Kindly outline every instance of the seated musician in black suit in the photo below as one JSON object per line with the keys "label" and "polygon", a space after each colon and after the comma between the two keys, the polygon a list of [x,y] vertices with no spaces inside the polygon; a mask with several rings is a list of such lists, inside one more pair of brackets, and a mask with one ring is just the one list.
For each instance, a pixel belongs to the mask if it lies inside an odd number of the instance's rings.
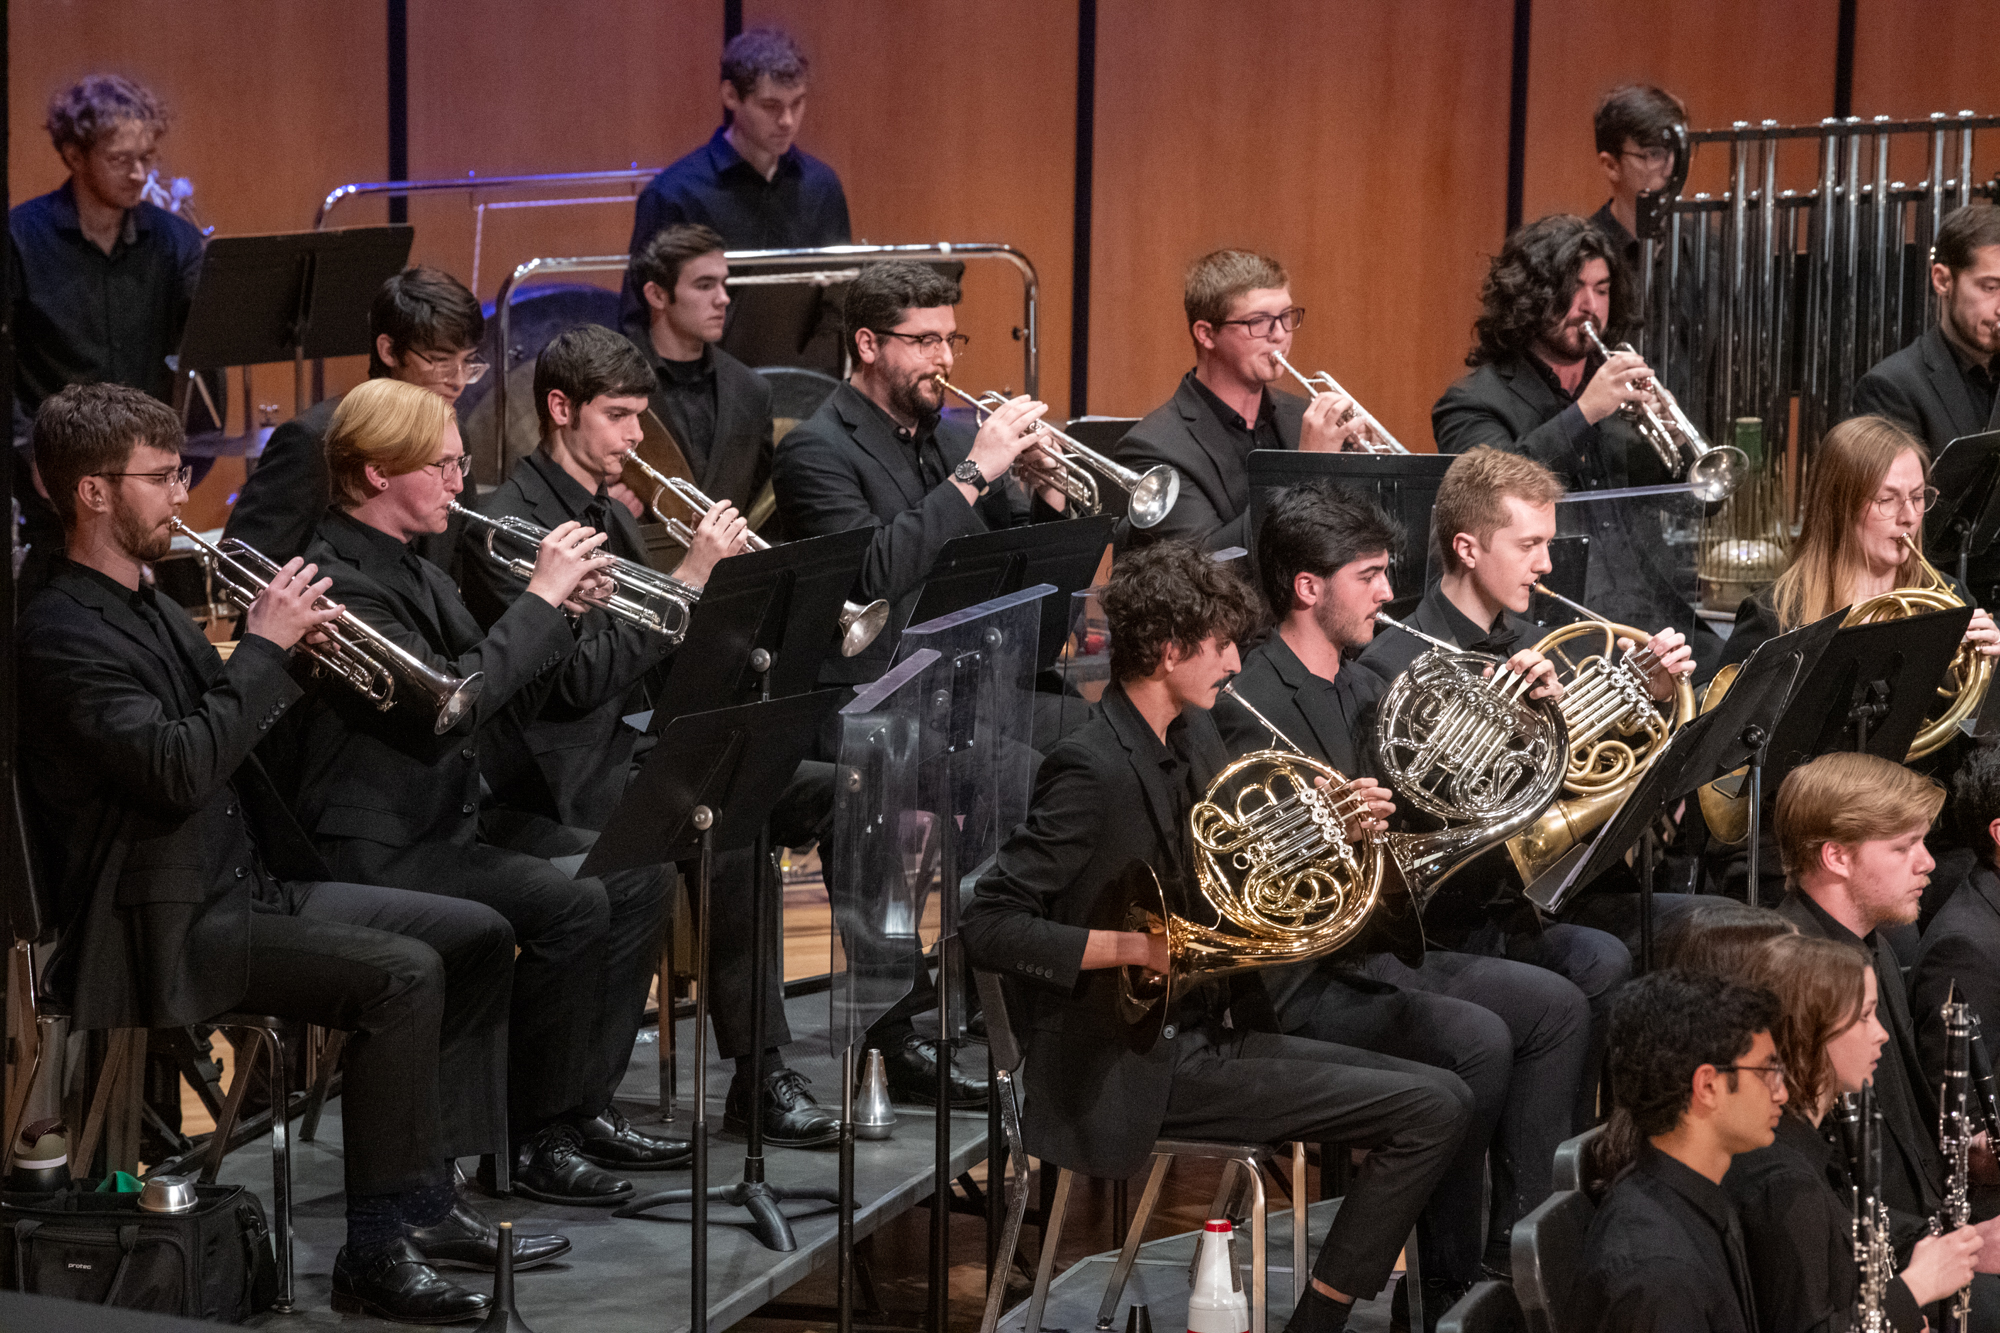
{"label": "seated musician in black suit", "polygon": [[[1925,835],[1946,799],[1938,784],[1902,766],[1871,755],[1843,752],[1822,756],[1788,773],[1778,792],[1775,820],[1779,848],[1791,888],[1778,910],[1805,935],[1835,940],[1863,949],[1874,963],[1879,1019],[1890,1035],[1873,1080],[1886,1134],[1882,1186],[1898,1260],[1903,1263],[1938,1211],[1946,1183],[1946,1167],[1934,1136],[1938,1125],[1937,1085],[1925,1074],[1901,963],[1885,936],[1888,929],[1915,922],[1926,878],[1936,865],[1925,846]],[[1973,1306],[2000,1312],[2000,1307],[2000,1219],[1978,1224],[1986,1243],[1979,1258]]]}
{"label": "seated musician in black suit", "polygon": [[453,677],[483,673],[483,691],[464,719],[439,737],[429,716],[409,708],[378,711],[357,696],[321,697],[301,725],[298,809],[323,854],[339,874],[488,904],[509,920],[523,949],[515,971],[510,1026],[509,1131],[519,1150],[513,1188],[530,1197],[561,1203],[612,1204],[633,1193],[630,1183],[592,1165],[592,1159],[656,1168],[686,1163],[688,1144],[641,1135],[614,1113],[610,1100],[629,1062],[655,952],[663,899],[659,867],[642,867],[597,878],[573,879],[546,858],[586,852],[593,836],[519,811],[481,816],[482,773],[522,761],[521,720],[548,706],[582,713],[624,693],[671,650],[664,636],[575,627],[588,602],[602,600],[601,533],[570,521],[559,525],[540,542],[525,593],[484,634],[443,572],[409,550],[412,535],[443,530],[467,464],[453,415],[438,396],[392,379],[372,379],[348,393],[328,427],[328,465],[339,503],[324,516],[309,551],[344,603],[411,654]]}
{"label": "seated musician in black suit", "polygon": [[1616,1180],[1593,1218],[1570,1297],[1574,1328],[1615,1333],[1756,1333],[1771,1326],[1759,1323],[1739,1215],[1721,1186],[1735,1156],[1769,1146],[1787,1100],[1787,1070],[1776,1062],[1772,1032],[1783,1016],[1769,991],[1716,977],[1667,970],[1636,979],[1619,997],[1612,1023],[1613,1118],[1594,1155],[1603,1178]]}
{"label": "seated musician in black suit", "polygon": [[1276,357],[1288,355],[1305,311],[1292,303],[1287,272],[1275,260],[1248,251],[1220,249],[1191,263],[1184,281],[1184,306],[1196,360],[1168,401],[1136,424],[1115,449],[1117,461],[1140,472],[1164,462],[1179,470],[1182,485],[1174,509],[1153,528],[1134,531],[1134,540],[1187,540],[1212,550],[1250,544],[1247,454],[1258,449],[1336,452],[1356,444],[1367,430],[1350,397],[1324,393],[1310,403],[1272,387],[1286,377]]}
{"label": "seated musician in black suit", "polygon": [[[489,1302],[438,1277],[430,1262],[496,1263],[498,1232],[454,1196],[451,1159],[499,1147],[504,1109],[499,1087],[514,934],[492,909],[334,879],[267,776],[258,749],[303,692],[288,670],[294,648],[337,614],[313,566],[292,559],[248,609],[243,638],[225,663],[182,610],[144,582],[145,563],[164,557],[187,487],[177,415],[134,388],[96,384],[62,389],[42,404],[35,433],[37,464],[66,527],[68,557],[22,613],[17,632],[21,710],[20,770],[30,829],[52,902],[57,944],[46,977],[82,1029],[198,1025],[232,1009],[277,1015],[347,1031],[342,1105],[348,1237],[333,1270],[334,1304],[392,1319],[440,1322],[479,1316]],[[562,1237],[528,1238],[537,1263],[570,1248]]]}
{"label": "seated musician in black suit", "polygon": [[[1505,1270],[1511,1225],[1550,1193],[1554,1149],[1569,1133],[1589,1046],[1590,1006],[1575,984],[1545,969],[1504,959],[1430,949],[1414,969],[1388,952],[1363,952],[1357,946],[1325,959],[1273,970],[1264,976],[1283,1032],[1390,1054],[1451,1070],[1465,1080],[1475,1098],[1475,1120],[1422,1223],[1426,1319],[1442,1313],[1480,1277],[1482,1230],[1487,1264]],[[1371,639],[1374,614],[1392,598],[1386,568],[1402,533],[1373,502],[1323,480],[1275,494],[1258,535],[1258,566],[1268,603],[1281,611],[1272,635],[1248,654],[1231,688],[1296,744],[1349,778],[1377,777],[1371,752],[1374,706],[1388,683],[1355,659]],[[1231,754],[1285,747],[1235,699],[1221,698],[1214,719]],[[1490,1224],[1481,1205],[1490,1147],[1494,1185]]]}
{"label": "seated musician in black suit", "polygon": [[1908,346],[1879,362],[1854,386],[1853,414],[1886,416],[1922,440],[1935,454],[1954,438],[2000,428],[2000,413],[1996,413],[1995,353],[2000,351],[2000,209],[1985,202],[1957,208],[1942,221],[1932,249],[1931,286],[1938,299],[1939,322]]}
{"label": "seated musician in black suit", "polygon": [[[544,432],[539,449],[517,461],[508,479],[480,503],[481,513],[518,518],[549,530],[573,520],[606,533],[608,554],[644,564],[645,552],[635,519],[611,496],[625,456],[641,439],[640,419],[653,378],[642,353],[622,336],[588,324],[566,331],[546,346],[536,363],[535,392]],[[639,735],[621,719],[654,706],[655,680],[645,679],[582,714],[560,706],[544,708],[525,728],[533,763],[486,772],[499,804],[578,828],[601,829],[624,795]],[[720,854],[713,871],[718,911],[707,935],[717,1045],[723,1058],[737,1060],[740,1076],[725,1110],[726,1127],[742,1130],[756,1038],[750,1029],[753,933],[748,850]],[[786,1068],[780,1048],[791,1040],[783,1003],[779,939],[770,940],[764,1055],[766,1141],[783,1146],[818,1146],[837,1140],[838,1120],[815,1104],[800,1075]],[[525,582],[486,553],[484,530],[467,528],[461,562],[466,605],[489,630],[525,592]],[[723,500],[695,528],[695,549],[675,568],[673,577],[697,589],[705,585],[717,560],[740,548],[745,524],[733,506]],[[640,631],[592,609],[579,650],[631,648]],[[788,812],[815,805],[802,783],[779,808]],[[806,826],[788,841],[807,841],[816,815],[809,810],[789,822]],[[615,1124],[624,1118],[613,1104],[605,1113]],[[606,1166],[619,1164],[609,1152],[599,1154]]]}
{"label": "seated musician in black suit", "polygon": [[[489,369],[477,351],[486,328],[481,306],[474,295],[450,275],[433,267],[414,265],[387,280],[370,303],[369,377],[391,378],[427,389],[451,405]],[[250,471],[225,527],[225,536],[245,542],[277,562],[304,552],[332,497],[323,439],[341,399],[338,395],[318,403],[276,428]],[[443,538],[419,537],[419,554],[443,564],[450,548]]]}
{"label": "seated musician in black suit", "polygon": [[[1255,596],[1233,571],[1186,543],[1165,543],[1131,554],[1116,566],[1102,598],[1111,631],[1113,680],[1095,716],[1052,748],[1039,771],[1027,819],[1006,841],[961,919],[961,934],[974,964],[1008,977],[1026,1050],[1024,1128],[1028,1150],[1042,1160],[1099,1177],[1123,1178],[1137,1171],[1160,1136],[1248,1142],[1336,1141],[1371,1150],[1333,1223],[1290,1327],[1319,1333],[1344,1327],[1353,1299],[1379,1292],[1406,1237],[1447,1168],[1471,1119],[1472,1094],[1455,1074],[1409,1061],[1249,1027],[1265,1000],[1254,977],[1182,992],[1150,1051],[1134,1053],[1113,1004],[1110,968],[1169,969],[1165,936],[1091,928],[1100,895],[1135,859],[1155,869],[1173,912],[1210,919],[1194,888],[1190,813],[1228,757],[1208,711],[1240,664],[1234,641],[1256,623]],[[1355,823],[1376,830],[1388,805],[1373,800]]]}
{"label": "seated musician in black suit", "polygon": [[2000,832],[2000,745],[1983,743],[1966,756],[1952,776],[1952,821],[1977,856],[1970,870],[1925,927],[1919,953],[1910,978],[1910,998],[1927,1086],[1938,1086],[1944,1071],[1944,1028],[1940,1009],[1953,986],[1983,1021],[1990,1013],[1986,1031],[2000,1024],[2000,924],[2000,874],[1996,874],[1996,832]]}
{"label": "seated musician in black suit", "polygon": [[[773,443],[772,392],[767,381],[717,345],[723,336],[730,299],[725,284],[728,272],[722,236],[704,225],[667,226],[644,243],[632,259],[631,279],[644,297],[648,318],[646,337],[637,344],[658,377],[649,397],[652,409],[680,445],[698,489],[713,501],[728,501],[746,515],[770,478]],[[681,512],[668,498],[667,513]]]}

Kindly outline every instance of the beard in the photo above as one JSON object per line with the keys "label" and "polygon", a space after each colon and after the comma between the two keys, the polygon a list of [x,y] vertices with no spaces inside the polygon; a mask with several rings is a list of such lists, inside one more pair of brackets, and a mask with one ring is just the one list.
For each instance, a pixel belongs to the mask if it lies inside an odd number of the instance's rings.
{"label": "beard", "polygon": [[119,546],[132,557],[143,562],[156,562],[166,557],[171,549],[171,531],[163,531],[141,518],[120,499],[116,504],[113,515],[113,531]]}
{"label": "beard", "polygon": [[1989,356],[2000,350],[2000,326],[1982,323],[1975,318],[1968,319],[1962,314],[1958,304],[1956,290],[1954,290],[1952,303],[1947,312],[1953,331],[1963,345]]}
{"label": "beard", "polygon": [[941,400],[935,403],[925,396],[923,385],[930,377],[930,373],[913,373],[893,381],[889,387],[890,404],[894,412],[914,422],[920,434],[934,428],[941,416]]}
{"label": "beard", "polygon": [[1320,631],[1340,652],[1343,658],[1350,658],[1365,649],[1372,640],[1372,614],[1365,620],[1343,619],[1337,607],[1328,599],[1324,599],[1313,606],[1313,618]]}

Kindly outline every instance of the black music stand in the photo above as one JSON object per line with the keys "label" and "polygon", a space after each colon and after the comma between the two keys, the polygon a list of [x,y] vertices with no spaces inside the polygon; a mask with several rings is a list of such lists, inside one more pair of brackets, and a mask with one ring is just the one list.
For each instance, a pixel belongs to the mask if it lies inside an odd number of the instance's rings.
{"label": "black music stand", "polygon": [[1330,480],[1373,499],[1402,525],[1406,536],[1404,550],[1392,553],[1390,575],[1397,597],[1422,596],[1426,585],[1426,559],[1430,544],[1431,513],[1442,478],[1454,459],[1454,455],[1408,454],[1322,453],[1287,450],[1254,450],[1249,456],[1251,531],[1249,546],[1254,552],[1272,490],[1318,479]]}
{"label": "black music stand", "polygon": [[217,238],[207,244],[175,364],[180,373],[292,360],[295,368],[295,411],[304,411],[304,361],[366,353],[373,344],[368,327],[368,308],[383,283],[405,266],[415,231],[405,224],[336,230]]}
{"label": "black music stand", "polygon": [[[829,690],[674,718],[578,872],[589,877],[636,865],[665,863],[699,855],[697,902],[704,933],[712,922],[711,883],[714,853],[761,843],[771,808],[811,746],[821,724],[840,705],[845,692]],[[721,1187],[709,1187],[706,1089],[707,949],[705,939],[697,957],[697,1051],[693,1127],[693,1177],[690,1189],[652,1193],[630,1200],[614,1214],[622,1218],[669,1203],[693,1204],[692,1329],[705,1333],[707,1313],[707,1210],[710,1199],[750,1210],[753,1230],[769,1248],[796,1248],[772,1243],[777,1235],[790,1239],[790,1228],[779,1206],[787,1198],[833,1198],[831,1192],[790,1190],[769,1186],[762,1178],[760,1156],[756,1178]],[[662,1025],[672,1022],[672,998],[662,992]]]}
{"label": "black music stand", "polygon": [[1069,635],[1069,596],[1091,584],[1117,521],[1106,514],[969,535],[946,542],[926,575],[908,624],[921,624],[1042,582],[1055,586],[1055,596],[1043,598],[1035,668],[1038,673],[1051,667]]}
{"label": "black music stand", "polygon": [[1956,559],[1959,583],[1969,586],[1971,560],[1990,554],[2000,533],[2000,431],[1990,431],[1952,439],[1939,454],[1931,469],[1931,482],[1939,491],[1939,504],[1924,515],[1923,538],[1927,556],[1936,564],[1940,558]]}

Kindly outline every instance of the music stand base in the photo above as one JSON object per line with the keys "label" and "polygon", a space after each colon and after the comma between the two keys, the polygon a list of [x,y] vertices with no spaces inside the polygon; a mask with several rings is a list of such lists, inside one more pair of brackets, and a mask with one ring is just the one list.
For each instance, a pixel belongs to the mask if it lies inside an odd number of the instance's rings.
{"label": "music stand base", "polygon": [[[766,1183],[746,1181],[708,1189],[706,1195],[709,1203],[744,1208],[752,1215],[747,1230],[766,1248],[778,1252],[796,1251],[797,1243],[788,1219],[780,1208],[783,1203],[797,1201],[841,1203],[840,1191],[824,1188],[787,1188]],[[696,1194],[692,1189],[677,1189],[640,1196],[614,1209],[613,1216],[619,1218],[634,1217],[654,1208],[693,1202]]]}

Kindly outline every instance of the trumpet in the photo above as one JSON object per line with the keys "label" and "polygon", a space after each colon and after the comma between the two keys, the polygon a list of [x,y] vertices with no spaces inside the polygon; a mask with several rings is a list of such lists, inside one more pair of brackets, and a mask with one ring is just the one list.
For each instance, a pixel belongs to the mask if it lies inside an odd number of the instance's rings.
{"label": "trumpet", "polygon": [[[1038,420],[1030,431],[1049,435],[1063,447],[1043,446],[1057,468],[1057,487],[1086,514],[1098,514],[1102,506],[1093,469],[1129,495],[1128,516],[1135,527],[1146,529],[1157,525],[1172,509],[1178,497],[1181,477],[1171,465],[1159,464],[1140,474],[1093,450],[1070,435]],[[976,396],[951,384],[941,372],[932,377],[942,391],[954,395],[972,406],[976,412],[989,415],[1008,401],[996,391]]]}
{"label": "trumpet", "polygon": [[[625,455],[624,462],[640,471],[654,487],[647,506],[663,524],[671,538],[685,548],[692,548],[694,530],[688,523],[665,512],[661,505],[661,495],[670,494],[698,516],[704,517],[717,505],[687,479],[663,475],[634,452]],[[865,650],[886,627],[891,608],[887,600],[879,598],[865,605],[844,600],[838,622],[841,633],[841,655],[852,658]],[[771,544],[752,531],[746,531],[744,540],[747,551],[769,550]]]}
{"label": "trumpet", "polygon": [[[1663,404],[1668,416],[1664,419],[1652,407],[1627,404],[1620,409],[1650,445],[1673,476],[1684,476],[1693,494],[1710,503],[1728,498],[1749,474],[1750,464],[1745,452],[1732,445],[1713,446],[1707,442],[1670,393],[1652,377],[1633,381],[1633,386],[1651,394]],[[1586,319],[1581,328],[1593,346],[1607,359],[1616,352],[1634,352],[1629,343],[1621,343],[1616,349],[1606,348],[1594,323]]]}
{"label": "trumpet", "polygon": [[1348,396],[1353,402],[1352,414],[1360,419],[1375,438],[1361,440],[1361,452],[1396,454],[1410,453],[1378,419],[1349,394],[1329,372],[1319,372],[1310,377],[1300,372],[1279,352],[1272,352],[1279,365],[1305,389],[1310,397],[1316,398],[1326,393]]}
{"label": "trumpet", "polygon": [[[451,730],[476,703],[484,684],[483,672],[460,679],[438,671],[350,613],[344,613],[318,629],[325,643],[303,642],[302,647],[322,672],[340,678],[384,712],[393,706],[400,686],[411,689],[429,700],[436,713],[434,732],[440,736]],[[171,531],[190,540],[227,597],[245,611],[282,568],[253,547],[232,538],[212,545],[177,518],[170,521]],[[332,604],[323,596],[314,605],[322,607]]]}
{"label": "trumpet", "polygon": [[[611,577],[615,589],[602,608],[616,617],[645,630],[661,634],[677,645],[685,636],[693,606],[700,596],[699,590],[641,564],[617,557],[603,556],[612,562],[604,571]],[[496,541],[504,537],[534,551],[550,531],[513,516],[495,518],[452,502],[450,511],[484,530],[484,550],[495,563],[523,580],[531,579],[536,564],[532,555],[503,555],[495,548]]]}

